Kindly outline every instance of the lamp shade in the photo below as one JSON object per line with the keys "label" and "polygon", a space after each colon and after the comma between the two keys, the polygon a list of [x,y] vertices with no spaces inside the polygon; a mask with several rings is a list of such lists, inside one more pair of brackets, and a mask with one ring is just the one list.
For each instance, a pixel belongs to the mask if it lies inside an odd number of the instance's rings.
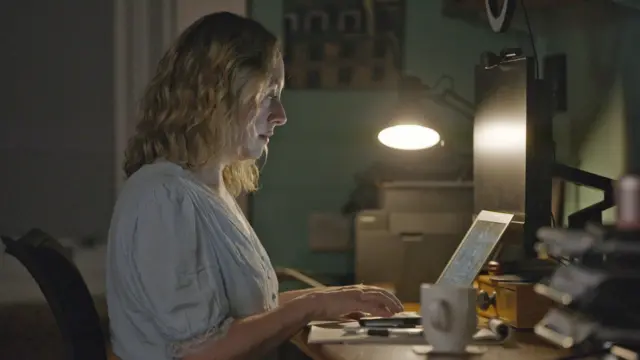
{"label": "lamp shade", "polygon": [[378,133],[378,140],[384,145],[391,148],[402,150],[418,150],[430,148],[440,143],[441,139],[440,133],[431,126],[425,117],[425,110],[423,102],[426,87],[422,83],[419,78],[412,76],[406,76],[399,79],[398,90],[398,103],[396,108],[395,115],[389,124]]}
{"label": "lamp shade", "polygon": [[384,145],[393,149],[406,150],[420,150],[433,147],[441,142],[441,135],[431,123],[428,119],[424,108],[420,102],[416,101],[411,102],[403,101],[397,107],[394,116],[387,126],[378,133],[378,140]]}
{"label": "lamp shade", "polygon": [[440,143],[441,138],[439,133],[435,130],[427,126],[417,123],[406,122],[408,123],[403,123],[391,124],[387,127],[381,130],[378,134],[378,140],[384,145],[388,147],[400,150],[420,150],[430,148]]}

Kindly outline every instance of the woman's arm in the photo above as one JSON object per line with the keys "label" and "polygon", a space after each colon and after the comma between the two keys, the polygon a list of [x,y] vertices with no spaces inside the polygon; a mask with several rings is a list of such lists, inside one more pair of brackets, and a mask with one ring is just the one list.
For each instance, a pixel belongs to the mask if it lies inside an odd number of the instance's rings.
{"label": "woman's arm", "polygon": [[273,310],[234,321],[225,336],[206,343],[196,354],[186,356],[181,360],[237,360],[258,358],[268,353],[290,338],[307,325],[313,317],[313,310],[312,299],[307,297],[299,297],[280,306]]}
{"label": "woman's arm", "polygon": [[333,288],[310,293],[304,296],[298,297],[268,312],[233,321],[227,333],[223,336],[205,343],[196,354],[185,356],[181,360],[240,360],[258,358],[273,350],[279,345],[293,336],[312,320],[316,319],[337,318],[342,314],[358,311],[370,313],[374,316],[388,316],[403,310],[397,299],[390,297],[379,291],[367,291],[355,286],[353,287]]}
{"label": "woman's arm", "polygon": [[304,296],[323,289],[324,288],[310,288],[306,289],[294,290],[282,292],[279,295],[279,305],[283,305],[299,297]]}

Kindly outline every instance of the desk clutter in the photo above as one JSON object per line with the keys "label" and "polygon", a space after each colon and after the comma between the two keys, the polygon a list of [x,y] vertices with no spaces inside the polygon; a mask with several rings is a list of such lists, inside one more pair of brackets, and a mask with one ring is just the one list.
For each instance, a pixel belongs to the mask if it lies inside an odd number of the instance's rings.
{"label": "desk clutter", "polygon": [[538,234],[542,243],[540,250],[553,257],[575,259],[572,263],[558,268],[549,279],[536,285],[535,291],[556,303],[556,307],[549,311],[535,329],[537,334],[562,347],[582,349],[588,351],[617,346],[616,351],[624,348],[634,356],[621,358],[637,359],[640,354],[640,246],[638,233],[596,228],[591,228],[582,231],[561,229],[541,229]]}
{"label": "desk clutter", "polygon": [[311,344],[350,344],[403,345],[421,346],[413,351],[417,353],[432,353],[452,355],[475,355],[487,351],[478,345],[489,344],[501,345],[511,339],[511,328],[499,318],[490,319],[486,325],[480,328],[476,308],[477,290],[471,286],[446,283],[422,284],[420,288],[420,312],[408,312],[397,314],[391,317],[364,317],[354,321],[315,323],[311,325],[307,341]]}
{"label": "desk clutter", "polygon": [[[406,345],[423,346],[428,344],[421,325],[417,325],[408,327],[404,326],[363,326],[357,321],[323,321],[309,323],[310,330],[307,342],[311,344],[361,344]],[[510,340],[514,331],[500,319],[491,319],[477,329],[473,336],[472,345],[501,345]],[[421,319],[420,315],[416,313],[402,313],[402,317]]]}
{"label": "desk clutter", "polygon": [[534,291],[535,283],[516,275],[489,275],[479,275],[476,280],[474,285],[478,291],[477,296],[477,312],[479,316],[490,319],[495,318],[499,318],[511,327],[521,330],[531,330],[541,320],[551,307],[553,303],[550,299],[538,294]]}
{"label": "desk clutter", "polygon": [[488,320],[490,325],[498,318],[502,324],[510,330],[530,332],[553,306],[553,301],[535,292],[535,287],[539,280],[546,274],[552,273],[538,264],[526,265],[522,262],[517,269],[512,266],[507,268],[511,273],[503,274],[503,265],[495,261],[489,261],[487,274],[478,275],[473,282],[473,287],[475,288],[476,310],[478,317]]}
{"label": "desk clutter", "polygon": [[536,285],[535,291],[553,301],[555,305],[535,327],[535,333],[563,348],[572,349],[577,353],[600,353],[607,358],[631,360],[640,359],[640,177],[622,177],[618,185],[618,219],[615,227],[589,226],[582,230],[543,228],[538,231],[539,245],[538,250],[542,255],[567,261],[565,265],[558,267],[550,277]]}

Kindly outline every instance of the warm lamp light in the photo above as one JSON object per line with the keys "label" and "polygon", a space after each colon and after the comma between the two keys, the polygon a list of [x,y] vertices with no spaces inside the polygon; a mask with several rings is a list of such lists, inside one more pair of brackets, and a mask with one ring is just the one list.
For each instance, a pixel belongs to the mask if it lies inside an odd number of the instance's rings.
{"label": "warm lamp light", "polygon": [[434,129],[418,124],[399,124],[397,125],[392,125],[380,131],[378,135],[378,140],[384,145],[388,147],[400,150],[420,150],[429,148],[437,145],[440,141],[440,134]]}
{"label": "warm lamp light", "polygon": [[[450,90],[439,93],[434,91],[437,87],[432,88],[423,84],[419,78],[411,76],[406,76],[400,79],[398,90],[398,104],[396,115],[390,124],[378,133],[378,140],[384,145],[391,148],[401,150],[419,150],[431,148],[441,143],[442,139],[437,129],[431,126],[431,118],[425,118],[425,109],[423,101],[428,98],[432,104],[454,109],[469,118],[473,119],[473,106]],[[446,76],[442,78],[452,80]]]}

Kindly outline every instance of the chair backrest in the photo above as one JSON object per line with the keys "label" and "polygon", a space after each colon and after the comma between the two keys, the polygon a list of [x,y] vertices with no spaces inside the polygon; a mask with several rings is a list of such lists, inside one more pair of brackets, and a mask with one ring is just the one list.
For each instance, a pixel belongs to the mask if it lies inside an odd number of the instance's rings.
{"label": "chair backrest", "polygon": [[63,339],[68,360],[107,360],[107,340],[101,327],[100,319],[89,291],[79,271],[73,262],[62,253],[62,247],[59,242],[39,229],[33,229],[17,241],[3,236],[2,240],[6,247],[6,252],[14,257],[23,264],[37,283],[50,307],[55,318]]}

